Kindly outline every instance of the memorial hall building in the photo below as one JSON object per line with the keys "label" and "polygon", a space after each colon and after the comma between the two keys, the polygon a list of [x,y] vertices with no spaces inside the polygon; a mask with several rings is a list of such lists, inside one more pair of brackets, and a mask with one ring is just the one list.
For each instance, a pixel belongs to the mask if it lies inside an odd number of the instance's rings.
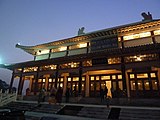
{"label": "memorial hall building", "polygon": [[71,91],[76,90],[77,95],[81,95],[84,97],[96,97],[100,96],[100,90],[106,87],[108,88],[108,96],[116,97],[118,91],[121,91],[121,96],[129,97],[136,98],[134,97],[143,98],[156,97],[160,97],[160,19],[151,19],[147,20],[143,20],[139,22],[117,26],[87,33],[83,32],[84,28],[79,29],[79,34],[73,37],[33,46],[28,46],[17,44],[15,48],[19,48],[32,55],[34,60],[25,62],[13,64],[7,68],[13,71],[13,72],[10,84],[10,87],[13,87],[13,83],[18,79],[18,94],[21,96],[25,80],[29,81],[29,88],[31,92],[30,95],[37,95],[41,88],[45,88],[48,93],[54,85],[55,88],[62,87],[63,89],[63,94],[65,97],[66,88],[69,87]]}

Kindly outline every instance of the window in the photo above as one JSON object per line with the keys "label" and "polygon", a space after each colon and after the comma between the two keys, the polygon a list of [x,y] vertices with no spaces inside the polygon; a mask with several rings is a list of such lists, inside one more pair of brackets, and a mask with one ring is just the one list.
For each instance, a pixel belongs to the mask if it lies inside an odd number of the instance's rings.
{"label": "window", "polygon": [[82,65],[85,66],[92,66],[92,60],[85,60],[87,61],[83,61]]}
{"label": "window", "polygon": [[152,89],[154,90],[158,90],[157,81],[156,80],[152,80]]}
{"label": "window", "polygon": [[24,68],[23,72],[32,72],[37,71],[38,67],[26,67],[28,68]]}
{"label": "window", "polygon": [[91,80],[94,80],[94,76],[91,76]]}
{"label": "window", "polygon": [[130,74],[130,78],[135,78],[134,74]]}
{"label": "window", "polygon": [[152,78],[156,77],[156,74],[154,73],[150,73],[151,77]]}
{"label": "window", "polygon": [[53,52],[57,52],[66,51],[67,50],[67,46],[62,46],[58,48],[54,48],[50,51],[53,53]]}
{"label": "window", "polygon": [[110,80],[110,76],[101,76],[101,80]]}
{"label": "window", "polygon": [[160,30],[155,30],[154,33],[154,35],[160,35]]}
{"label": "window", "polygon": [[140,55],[128,56],[124,58],[124,59],[126,63],[130,62],[134,62],[145,61],[157,60],[158,59],[158,55],[156,54],[143,54],[145,55]]}
{"label": "window", "polygon": [[135,81],[130,81],[131,86],[131,90],[136,90]]}
{"label": "window", "polygon": [[147,37],[151,36],[151,33],[149,32],[142,32],[144,33],[139,33],[125,36],[123,36],[124,41],[125,40],[129,40],[141,38]]}
{"label": "window", "polygon": [[147,80],[145,80],[144,83],[145,90],[150,90],[150,82]]}
{"label": "window", "polygon": [[79,67],[80,62],[73,62],[69,63],[61,64],[60,67],[61,69],[70,68],[75,68]]}
{"label": "window", "polygon": [[143,90],[143,84],[141,80],[138,80],[138,84],[137,82],[138,86],[138,90]]}
{"label": "window", "polygon": [[40,71],[51,70],[55,70],[57,66],[58,65],[45,65],[47,66],[42,66],[40,67]]}
{"label": "window", "polygon": [[73,81],[79,81],[79,77],[73,77]]}
{"label": "window", "polygon": [[16,73],[23,71],[22,70],[22,68],[17,68],[13,71]]}
{"label": "window", "polygon": [[146,73],[142,73],[144,74],[137,74],[137,78],[148,78],[148,74]]}
{"label": "window", "polygon": [[69,48],[70,50],[75,49],[83,48],[87,47],[87,43],[80,43],[73,45],[69,46]]}
{"label": "window", "polygon": [[119,57],[115,57],[113,58],[108,58],[108,64],[116,64],[121,63],[121,58]]}

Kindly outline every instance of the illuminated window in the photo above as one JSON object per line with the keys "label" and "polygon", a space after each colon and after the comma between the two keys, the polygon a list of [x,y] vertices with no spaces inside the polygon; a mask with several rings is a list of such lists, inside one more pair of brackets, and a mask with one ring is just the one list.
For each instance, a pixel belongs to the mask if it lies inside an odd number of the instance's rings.
{"label": "illuminated window", "polygon": [[113,58],[108,58],[108,64],[116,64],[121,63],[121,58],[119,57],[115,57]]}
{"label": "illuminated window", "polygon": [[32,72],[37,71],[38,67],[26,67],[28,68],[24,68],[23,72]]}
{"label": "illuminated window", "polygon": [[67,50],[67,46],[62,46],[58,48],[55,48],[51,49],[52,54],[53,52],[56,53],[54,52],[66,51]]}
{"label": "illuminated window", "polygon": [[92,60],[85,60],[87,61],[83,61],[82,65],[85,66],[92,66]]}
{"label": "illuminated window", "polygon": [[37,55],[48,54],[50,50],[48,49],[44,50],[41,50],[37,51]]}
{"label": "illuminated window", "polygon": [[94,80],[94,76],[93,77],[92,75],[91,80]]}
{"label": "illuminated window", "polygon": [[61,47],[60,46],[59,51],[63,51],[67,50],[67,49],[66,45],[65,47]]}
{"label": "illuminated window", "polygon": [[38,82],[42,82],[42,79],[38,79]]}
{"label": "illuminated window", "polygon": [[69,46],[69,48],[70,50],[75,49],[87,47],[87,43],[80,43],[73,45]]}
{"label": "illuminated window", "polygon": [[55,49],[51,49],[52,54],[54,52],[59,52],[59,48],[53,48]]}
{"label": "illuminated window", "polygon": [[59,78],[59,81],[62,82],[63,82],[63,78]]}
{"label": "illuminated window", "polygon": [[158,85],[156,80],[152,80],[152,89],[154,90],[158,90]]}
{"label": "illuminated window", "polygon": [[137,85],[138,83],[138,90],[143,90],[143,85],[142,81],[138,81]]}
{"label": "illuminated window", "polygon": [[45,82],[45,79],[43,79],[43,82]]}
{"label": "illuminated window", "polygon": [[94,85],[95,84],[91,83],[91,91],[94,91]]}
{"label": "illuminated window", "polygon": [[154,73],[149,74],[152,76],[150,77],[156,77],[156,74]]}
{"label": "illuminated window", "polygon": [[148,78],[148,74],[146,73],[142,73],[144,74],[137,74],[137,78]]}
{"label": "illuminated window", "polygon": [[116,76],[114,75],[112,75],[112,79],[116,79]]}
{"label": "illuminated window", "polygon": [[136,90],[135,83],[135,81],[130,81],[131,86],[131,90]]}
{"label": "illuminated window", "polygon": [[130,74],[130,78],[135,78],[134,74]]}
{"label": "illuminated window", "polygon": [[69,65],[68,66],[72,67],[70,68],[75,68],[79,66],[79,62],[72,62],[67,64]]}
{"label": "illuminated window", "polygon": [[79,67],[80,62],[72,62],[70,63],[61,64],[60,67],[60,68],[64,69],[65,68],[75,68]]}
{"label": "illuminated window", "polygon": [[154,33],[154,35],[160,35],[160,30],[155,30]]}
{"label": "illuminated window", "polygon": [[110,80],[110,76],[101,76],[101,80]]}
{"label": "illuminated window", "polygon": [[96,80],[99,80],[99,76],[96,76]]}
{"label": "illuminated window", "polygon": [[63,83],[60,83],[60,87],[63,87]]}
{"label": "illuminated window", "polygon": [[87,47],[87,43],[81,43],[77,46],[79,46],[79,48]]}
{"label": "illuminated window", "polygon": [[79,78],[77,77],[73,77],[73,81],[79,81]]}
{"label": "illuminated window", "polygon": [[68,81],[71,81],[71,78],[69,76]]}
{"label": "illuminated window", "polygon": [[22,68],[18,68],[14,70],[15,72],[15,73],[23,71],[22,70]]}
{"label": "illuminated window", "polygon": [[150,84],[148,80],[145,80],[144,83],[145,90],[150,90]]}
{"label": "illuminated window", "polygon": [[49,82],[52,82],[52,79],[50,77]]}
{"label": "illuminated window", "polygon": [[45,70],[43,71],[48,70],[55,70],[57,66],[58,65],[45,65],[47,66],[42,66],[40,67],[40,71],[42,71]]}
{"label": "illuminated window", "polygon": [[157,60],[158,59],[158,55],[156,54],[143,54],[145,55],[140,55],[128,56],[124,58],[125,60],[125,62],[133,62],[146,61]]}
{"label": "illuminated window", "polygon": [[147,37],[151,36],[151,33],[149,32],[145,32],[141,33],[135,34],[124,36],[123,37],[124,40],[129,40],[141,38]]}
{"label": "illuminated window", "polygon": [[82,81],[85,81],[85,77],[82,77]]}
{"label": "illuminated window", "polygon": [[118,79],[122,79],[122,75],[118,75]]}

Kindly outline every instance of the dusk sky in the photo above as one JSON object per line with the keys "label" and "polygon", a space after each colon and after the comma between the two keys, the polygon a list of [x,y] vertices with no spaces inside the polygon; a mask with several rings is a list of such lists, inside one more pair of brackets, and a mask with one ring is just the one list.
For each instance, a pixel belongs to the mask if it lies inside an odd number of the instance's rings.
{"label": "dusk sky", "polygon": [[[22,62],[29,61],[33,60],[33,56],[32,56],[25,52],[20,49],[14,47],[18,42],[22,45],[31,46],[45,43],[63,39],[64,38],[68,38],[76,36],[79,28],[85,27],[85,33],[103,29],[117,26],[137,22],[142,20],[141,12],[151,12],[153,19],[160,19],[160,0],[0,0],[0,64],[4,63],[5,64],[17,63]],[[5,80],[8,84],[11,78],[11,71],[4,69],[0,69],[0,79]]]}

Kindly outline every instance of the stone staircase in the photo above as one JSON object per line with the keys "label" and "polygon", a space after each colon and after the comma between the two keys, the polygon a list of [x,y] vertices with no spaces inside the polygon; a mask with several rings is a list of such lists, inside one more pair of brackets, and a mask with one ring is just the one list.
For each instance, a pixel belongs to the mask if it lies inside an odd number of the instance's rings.
{"label": "stone staircase", "polygon": [[42,104],[31,110],[33,112],[37,112],[44,113],[55,114],[61,109],[63,108],[63,105],[54,105],[50,104],[52,105],[46,104]]}
{"label": "stone staircase", "polygon": [[18,102],[14,101],[16,102],[11,102],[1,107],[0,108],[1,109],[9,109],[15,111],[15,110],[18,111],[30,111],[36,107],[37,107],[37,104],[35,103],[28,103],[22,102]]}
{"label": "stone staircase", "polygon": [[122,110],[121,108],[119,119],[122,120],[160,120],[160,110],[152,109],[133,109],[133,108],[131,109],[127,108],[123,108]]}
{"label": "stone staircase", "polygon": [[[14,111],[26,111],[31,112],[42,115],[42,112],[44,115],[44,113],[52,115],[58,115],[56,114],[62,115],[75,116],[82,117],[90,119],[94,118],[95,119],[109,119],[132,120],[160,120],[160,108],[150,107],[115,107],[115,106],[108,108],[106,106],[96,105],[70,104],[64,104],[60,105],[56,104],[57,105],[45,103],[39,105],[35,102],[28,102],[22,101],[24,102],[12,102],[8,104],[1,107],[0,108],[1,109],[10,109]],[[35,115],[34,117],[30,114],[26,115],[25,116],[26,120],[36,119]],[[37,116],[37,120],[41,117],[39,116]]]}
{"label": "stone staircase", "polygon": [[78,116],[83,117],[93,118],[102,119],[107,119],[110,111],[110,108],[98,107],[84,107],[80,110],[82,111],[78,111],[80,112],[76,115]]}

